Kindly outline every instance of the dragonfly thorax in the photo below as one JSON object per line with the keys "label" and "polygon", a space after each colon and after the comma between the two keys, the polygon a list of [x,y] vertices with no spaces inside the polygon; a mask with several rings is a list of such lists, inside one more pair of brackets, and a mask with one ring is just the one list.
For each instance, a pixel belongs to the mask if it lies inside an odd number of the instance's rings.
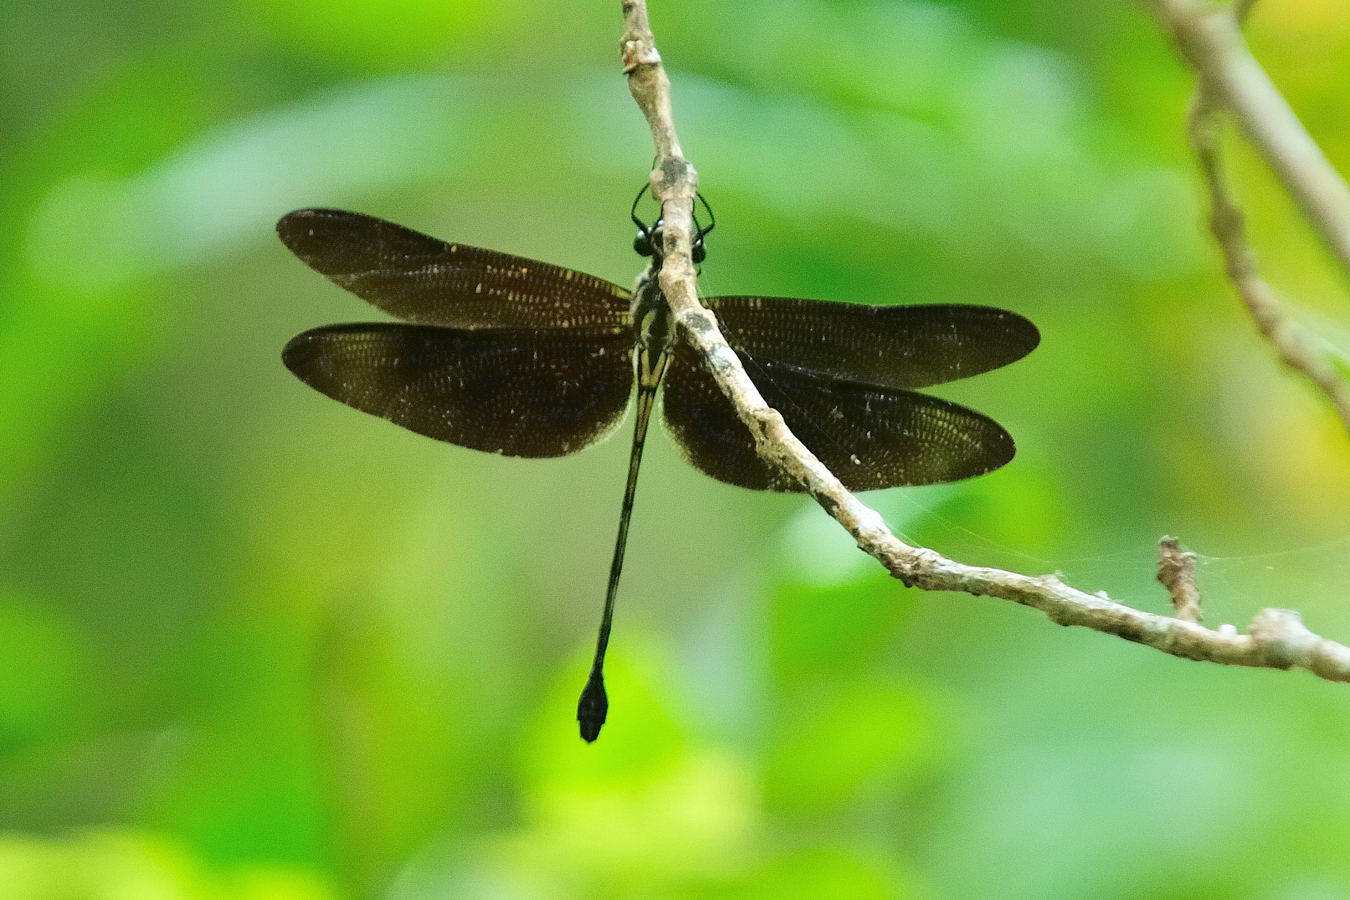
{"label": "dragonfly thorax", "polygon": [[651,265],[638,279],[633,298],[632,313],[638,347],[653,356],[664,356],[669,347],[673,333],[673,318],[659,283],[660,257],[654,257]]}

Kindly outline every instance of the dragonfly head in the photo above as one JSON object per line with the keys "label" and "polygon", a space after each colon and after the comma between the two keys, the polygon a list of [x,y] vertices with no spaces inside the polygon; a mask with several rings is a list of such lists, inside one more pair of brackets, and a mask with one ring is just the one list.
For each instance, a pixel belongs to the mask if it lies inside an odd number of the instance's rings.
{"label": "dragonfly head", "polygon": [[[636,216],[636,206],[648,189],[645,185],[634,203],[630,216],[638,229],[634,242],[634,249],[640,256],[652,258],[659,265],[662,259],[664,247],[662,239],[663,218],[658,218],[649,226]],[[694,218],[695,231],[692,237],[691,255],[694,265],[700,265],[706,257],[705,237],[715,226],[712,210],[702,195],[698,194],[698,198],[708,212],[709,224],[705,226],[700,224],[696,214]]]}

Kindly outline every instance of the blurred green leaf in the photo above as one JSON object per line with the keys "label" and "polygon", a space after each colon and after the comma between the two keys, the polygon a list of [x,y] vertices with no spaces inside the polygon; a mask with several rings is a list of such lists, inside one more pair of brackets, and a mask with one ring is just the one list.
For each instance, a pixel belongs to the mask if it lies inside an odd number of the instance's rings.
{"label": "blurred green leaf", "polygon": [[825,704],[793,703],[766,767],[766,803],[770,808],[792,814],[817,813],[858,800],[864,792],[883,790],[914,779],[941,758],[943,736],[936,702],[907,685],[872,685],[857,682],[837,689],[838,693]]}
{"label": "blurred green leaf", "polygon": [[63,841],[54,841],[0,836],[0,894],[10,900],[204,900],[329,900],[336,896],[320,877],[309,871],[266,866],[247,867],[224,873],[210,873],[181,845],[160,835],[132,832],[102,832]]}
{"label": "blurred green leaf", "polygon": [[814,848],[786,854],[761,870],[741,889],[727,896],[746,899],[793,898],[831,900],[895,900],[923,896],[894,867],[855,851],[836,848]]}
{"label": "blurred green leaf", "polygon": [[34,743],[68,735],[84,712],[83,695],[90,688],[88,650],[85,643],[69,624],[38,603],[0,594],[0,756]]}

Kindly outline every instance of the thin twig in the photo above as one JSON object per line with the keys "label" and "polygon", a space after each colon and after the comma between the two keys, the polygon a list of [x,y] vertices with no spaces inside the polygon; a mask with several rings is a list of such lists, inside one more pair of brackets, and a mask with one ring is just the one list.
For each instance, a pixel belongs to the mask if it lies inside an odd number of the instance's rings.
{"label": "thin twig", "polygon": [[1276,349],[1285,365],[1306,375],[1327,395],[1346,429],[1350,432],[1350,384],[1328,354],[1317,349],[1313,336],[1291,318],[1269,284],[1259,276],[1255,254],[1246,238],[1245,217],[1237,205],[1223,170],[1220,152],[1218,108],[1206,80],[1201,77],[1188,116],[1188,133],[1211,199],[1210,227],[1224,256],[1227,274],[1260,331]]}
{"label": "thin twig", "polygon": [[669,89],[647,20],[645,0],[624,0],[625,34],[620,46],[631,92],[651,124],[659,162],[653,177],[653,193],[662,204],[665,261],[661,275],[662,289],[683,332],[753,435],[761,455],[798,479],[823,508],[849,531],[859,546],[908,587],[997,597],[1038,609],[1058,624],[1084,627],[1116,635],[1182,658],[1232,665],[1279,668],[1301,667],[1331,681],[1350,681],[1350,648],[1308,632],[1295,612],[1268,608],[1257,615],[1247,634],[1209,629],[1191,621],[1143,612],[1069,587],[1052,574],[1035,577],[956,562],[928,549],[909,546],[890,533],[880,516],[857,500],[788,430],[780,415],[767,406],[718,329],[714,316],[698,304],[691,256],[692,209],[697,181],[693,167],[681,156],[670,114]]}
{"label": "thin twig", "polygon": [[1328,160],[1250,52],[1242,36],[1239,19],[1249,11],[1251,3],[1228,6],[1196,0],[1146,0],[1161,26],[1169,33],[1182,56],[1214,95],[1216,101],[1232,114],[1241,129],[1278,177],[1343,267],[1350,273],[1350,189]]}

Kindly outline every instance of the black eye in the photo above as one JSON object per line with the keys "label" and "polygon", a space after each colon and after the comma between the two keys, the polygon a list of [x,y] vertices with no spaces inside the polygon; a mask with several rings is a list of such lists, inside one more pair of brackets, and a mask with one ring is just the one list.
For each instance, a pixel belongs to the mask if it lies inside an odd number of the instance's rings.
{"label": "black eye", "polygon": [[699,264],[703,262],[706,256],[706,250],[703,242],[700,240],[692,244],[691,253],[692,260],[694,264]]}
{"label": "black eye", "polygon": [[648,232],[642,231],[637,234],[634,239],[633,245],[635,252],[641,256],[646,257],[652,256],[653,252],[650,236]]}

